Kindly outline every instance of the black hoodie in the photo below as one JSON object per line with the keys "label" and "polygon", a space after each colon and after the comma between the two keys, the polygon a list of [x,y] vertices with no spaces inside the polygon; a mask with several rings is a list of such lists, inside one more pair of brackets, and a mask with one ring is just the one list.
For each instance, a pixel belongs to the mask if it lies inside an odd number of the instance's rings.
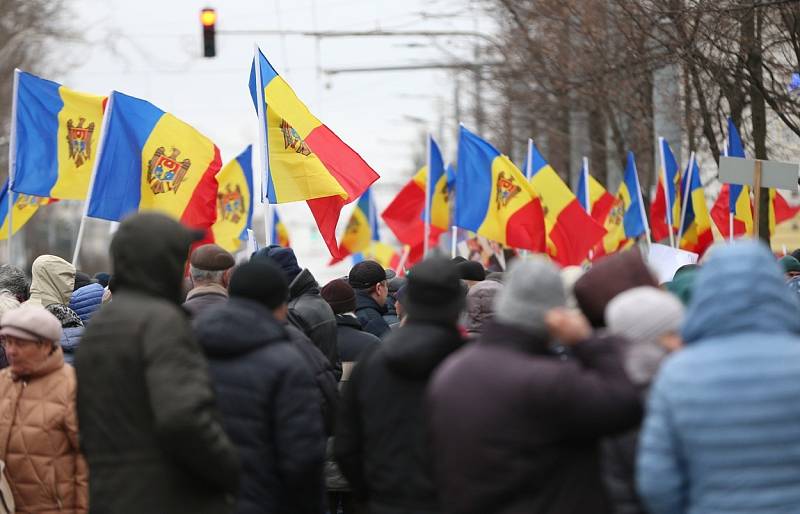
{"label": "black hoodie", "polygon": [[389,334],[381,344],[365,352],[356,366],[344,391],[335,439],[335,457],[356,494],[369,502],[370,513],[405,511],[423,513],[438,511],[437,497],[430,467],[423,406],[423,399],[428,381],[434,369],[449,355],[463,344],[463,339],[455,326],[449,325],[408,321],[407,325]]}

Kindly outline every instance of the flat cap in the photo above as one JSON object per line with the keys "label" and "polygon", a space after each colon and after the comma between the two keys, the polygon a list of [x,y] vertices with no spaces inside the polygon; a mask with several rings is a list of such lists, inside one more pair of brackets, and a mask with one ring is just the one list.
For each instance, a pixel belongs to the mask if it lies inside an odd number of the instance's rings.
{"label": "flat cap", "polygon": [[26,340],[36,341],[41,340],[56,342],[60,341],[62,334],[62,326],[58,319],[43,307],[30,304],[5,312],[0,319],[0,335],[7,335]]}
{"label": "flat cap", "polygon": [[234,257],[230,253],[214,243],[203,245],[195,249],[190,258],[190,263],[194,268],[207,271],[221,271],[229,269],[235,265]]}

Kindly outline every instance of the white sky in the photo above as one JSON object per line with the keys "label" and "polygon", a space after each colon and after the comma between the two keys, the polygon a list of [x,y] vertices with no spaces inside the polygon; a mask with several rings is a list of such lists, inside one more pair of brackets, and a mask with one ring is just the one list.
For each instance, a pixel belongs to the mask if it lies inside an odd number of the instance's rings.
{"label": "white sky", "polygon": [[[328,75],[318,73],[317,63],[321,69],[402,65],[448,61],[448,55],[469,58],[473,41],[468,38],[440,38],[437,45],[427,38],[348,38],[324,39],[317,45],[314,38],[294,36],[217,35],[217,58],[202,59],[202,39],[199,12],[202,7],[215,7],[218,13],[217,30],[460,30],[487,29],[491,22],[479,11],[470,9],[470,0],[261,0],[161,0],[73,0],[71,24],[85,41],[62,44],[52,79],[78,90],[103,94],[114,89],[142,98],[192,124],[216,142],[226,163],[248,144],[256,144],[257,124],[247,85],[254,42],[259,44],[267,57],[315,115],[365,158],[382,177],[378,193],[379,209],[385,207],[394,192],[413,173],[412,158],[419,151],[420,132],[428,131],[443,137],[444,156],[454,158],[454,73],[440,70]],[[306,204],[279,206],[279,212],[289,223],[292,240],[301,260],[319,276],[320,282],[343,273],[348,266],[327,269],[321,265],[329,256],[311,223]],[[471,81],[463,74],[461,101],[467,124]],[[255,166],[260,160],[258,149],[254,147]],[[350,215],[344,210],[343,221]]]}

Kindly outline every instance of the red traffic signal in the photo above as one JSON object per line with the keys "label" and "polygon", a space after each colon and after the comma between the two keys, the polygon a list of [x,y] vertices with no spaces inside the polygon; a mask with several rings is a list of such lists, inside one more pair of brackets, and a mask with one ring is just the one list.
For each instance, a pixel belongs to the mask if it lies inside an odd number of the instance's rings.
{"label": "red traffic signal", "polygon": [[212,8],[205,8],[201,10],[200,18],[203,30],[203,37],[204,57],[215,57],[216,53],[215,32],[215,26],[217,17],[216,10]]}

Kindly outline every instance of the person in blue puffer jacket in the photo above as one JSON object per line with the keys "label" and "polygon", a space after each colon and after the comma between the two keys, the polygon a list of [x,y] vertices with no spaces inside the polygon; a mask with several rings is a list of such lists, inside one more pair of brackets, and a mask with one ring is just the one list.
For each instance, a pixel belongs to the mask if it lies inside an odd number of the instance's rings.
{"label": "person in blue puffer jacket", "polygon": [[77,289],[73,292],[69,302],[69,307],[76,312],[85,326],[89,321],[96,311],[98,311],[101,305],[104,292],[104,287],[98,283],[91,283]]}
{"label": "person in blue puffer jacket", "polygon": [[750,241],[720,247],[698,273],[683,329],[684,349],[667,359],[653,384],[639,445],[637,483],[640,496],[651,514],[760,513],[797,512],[800,501],[800,335],[800,302],[786,286],[782,271],[765,245]]}

